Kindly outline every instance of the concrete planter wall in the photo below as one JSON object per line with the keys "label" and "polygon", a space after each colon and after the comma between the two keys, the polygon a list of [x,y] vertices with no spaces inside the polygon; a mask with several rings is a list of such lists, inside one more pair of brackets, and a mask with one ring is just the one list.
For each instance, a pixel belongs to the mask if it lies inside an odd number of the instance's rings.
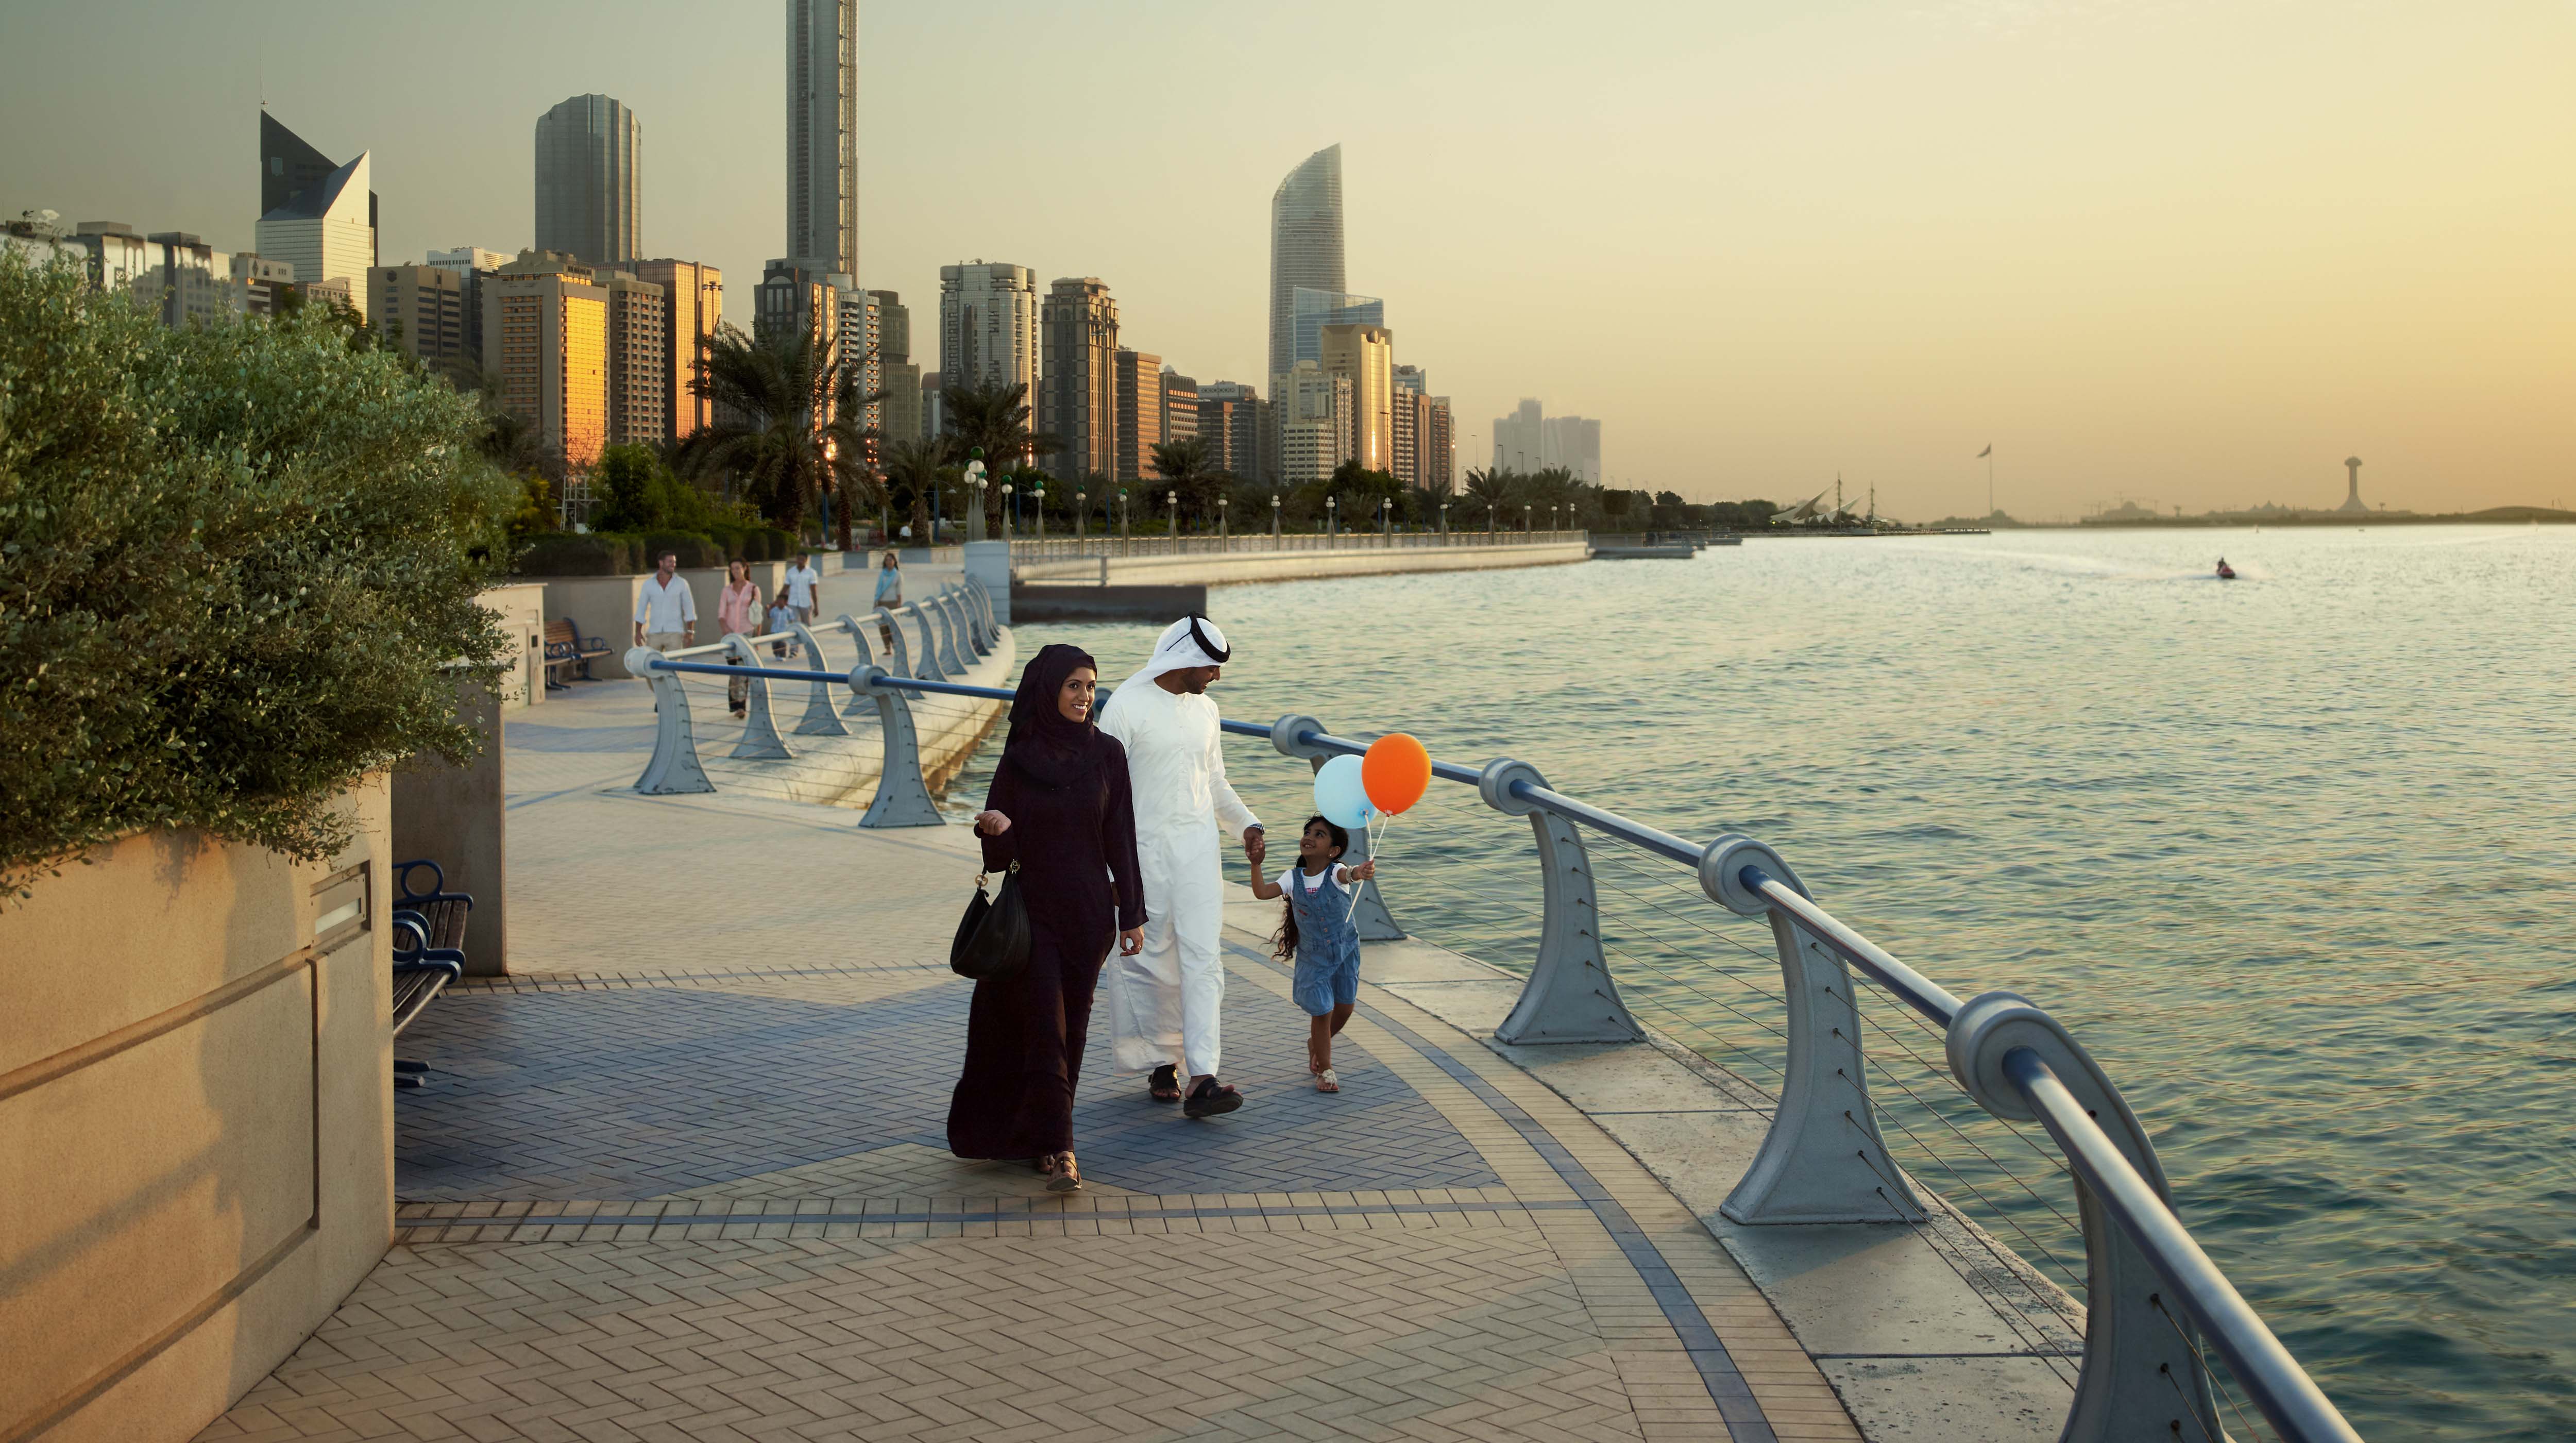
{"label": "concrete planter wall", "polygon": [[344,856],[313,866],[183,830],[136,834],[35,885],[30,898],[0,914],[0,1275],[0,1441],[186,1440],[260,1380],[333,1311],[387,1250],[392,1230],[389,793],[379,776],[344,797],[360,835]]}
{"label": "concrete planter wall", "polygon": [[[572,619],[584,635],[598,636],[607,642],[613,654],[590,662],[593,678],[626,678],[621,654],[633,643],[632,631],[637,597],[647,575],[528,578],[522,581],[543,586],[545,620]],[[697,640],[703,644],[721,639],[715,617],[728,568],[685,568],[676,573],[688,582],[698,613]],[[784,583],[788,561],[747,563],[751,580],[760,587],[765,600]]]}

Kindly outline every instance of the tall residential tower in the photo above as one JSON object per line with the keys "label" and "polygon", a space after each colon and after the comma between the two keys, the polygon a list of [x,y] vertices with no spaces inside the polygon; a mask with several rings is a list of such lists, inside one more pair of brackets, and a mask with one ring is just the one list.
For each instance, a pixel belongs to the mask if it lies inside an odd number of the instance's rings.
{"label": "tall residential tower", "polygon": [[1337,294],[1346,290],[1340,148],[1337,144],[1316,152],[1284,178],[1274,194],[1272,205],[1268,372],[1274,378],[1287,375],[1295,364],[1294,301],[1298,288]]}
{"label": "tall residential tower", "polygon": [[787,188],[786,260],[815,275],[857,276],[857,184],[855,142],[857,0],[786,0],[787,52]]}

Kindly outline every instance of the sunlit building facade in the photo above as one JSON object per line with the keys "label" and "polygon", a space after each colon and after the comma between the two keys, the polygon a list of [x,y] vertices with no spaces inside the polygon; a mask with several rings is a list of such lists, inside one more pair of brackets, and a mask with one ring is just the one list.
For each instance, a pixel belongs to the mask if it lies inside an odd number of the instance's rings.
{"label": "sunlit building facade", "polygon": [[535,430],[548,461],[564,471],[585,469],[596,462],[609,436],[608,291],[595,283],[594,271],[569,256],[528,251],[488,278],[484,288],[484,367],[499,375],[501,404]]}
{"label": "sunlit building facade", "polygon": [[1038,389],[1041,318],[1033,271],[1025,266],[978,261],[941,267],[941,348],[939,372],[946,388],[962,390],[982,385],[1025,385],[1032,397]]}
{"label": "sunlit building facade", "polygon": [[668,438],[672,397],[668,364],[668,304],[664,287],[623,270],[598,273],[593,281],[606,295],[607,443],[653,445]]}
{"label": "sunlit building facade", "polygon": [[1323,326],[1320,333],[1321,368],[1325,373],[1347,377],[1351,386],[1350,453],[1366,471],[1391,471],[1394,447],[1392,330],[1377,325],[1339,324]]}
{"label": "sunlit building facade", "polygon": [[1107,285],[1095,276],[1055,280],[1042,309],[1043,371],[1036,411],[1039,430],[1059,441],[1050,465],[1069,478],[1120,474],[1118,363],[1118,310]]}
{"label": "sunlit building facade", "polygon": [[713,422],[713,403],[695,393],[694,383],[706,342],[714,336],[723,316],[723,278],[719,267],[684,260],[663,258],[639,261],[631,269],[637,279],[660,286],[665,300],[663,347],[659,363],[659,383],[667,393],[664,440],[682,441]]}
{"label": "sunlit building facade", "polygon": [[1117,480],[1127,483],[1152,482],[1160,477],[1153,467],[1154,447],[1165,439],[1161,433],[1161,364],[1159,356],[1121,348],[1113,356],[1117,404]]}
{"label": "sunlit building facade", "polygon": [[369,189],[370,155],[362,154],[295,193],[288,201],[262,215],[256,225],[256,248],[261,255],[292,265],[299,283],[310,292],[333,280],[348,286],[352,306],[363,316],[368,303],[367,273],[375,265],[375,232],[368,220],[374,200]]}

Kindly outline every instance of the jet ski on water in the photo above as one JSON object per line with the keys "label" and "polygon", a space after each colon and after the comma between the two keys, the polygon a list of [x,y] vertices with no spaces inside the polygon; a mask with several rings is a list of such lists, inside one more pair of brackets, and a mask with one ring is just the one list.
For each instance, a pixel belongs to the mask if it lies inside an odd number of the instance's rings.
{"label": "jet ski on water", "polygon": [[2222,557],[2218,560],[2216,570],[2216,579],[2224,581],[2231,581],[2237,578],[2237,573]]}

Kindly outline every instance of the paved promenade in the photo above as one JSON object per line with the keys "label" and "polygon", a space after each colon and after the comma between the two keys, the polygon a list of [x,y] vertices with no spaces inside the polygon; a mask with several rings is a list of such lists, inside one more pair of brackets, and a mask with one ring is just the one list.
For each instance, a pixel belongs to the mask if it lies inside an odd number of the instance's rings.
{"label": "paved promenade", "polygon": [[1303,1074],[1304,1019],[1259,943],[1275,911],[1236,892],[1226,1022],[1228,1073],[1248,1099],[1232,1117],[1194,1124],[1091,1057],[1075,1122],[1088,1192],[1057,1199],[1024,1167],[956,1161],[942,1138],[970,990],[943,959],[975,865],[964,829],[861,833],[852,812],[749,794],[635,797],[633,684],[618,682],[517,717],[546,745],[509,751],[514,976],[451,992],[402,1037],[398,1051],[432,1065],[428,1088],[397,1097],[399,1234],[386,1260],[316,1336],[202,1436],[208,1439],[1852,1439],[1860,1436],[1811,1357],[1687,1204],[1564,1096],[1406,994],[1494,975],[1423,944],[1372,945],[1361,1012],[1337,1048],[1342,1093],[1315,1094]]}

